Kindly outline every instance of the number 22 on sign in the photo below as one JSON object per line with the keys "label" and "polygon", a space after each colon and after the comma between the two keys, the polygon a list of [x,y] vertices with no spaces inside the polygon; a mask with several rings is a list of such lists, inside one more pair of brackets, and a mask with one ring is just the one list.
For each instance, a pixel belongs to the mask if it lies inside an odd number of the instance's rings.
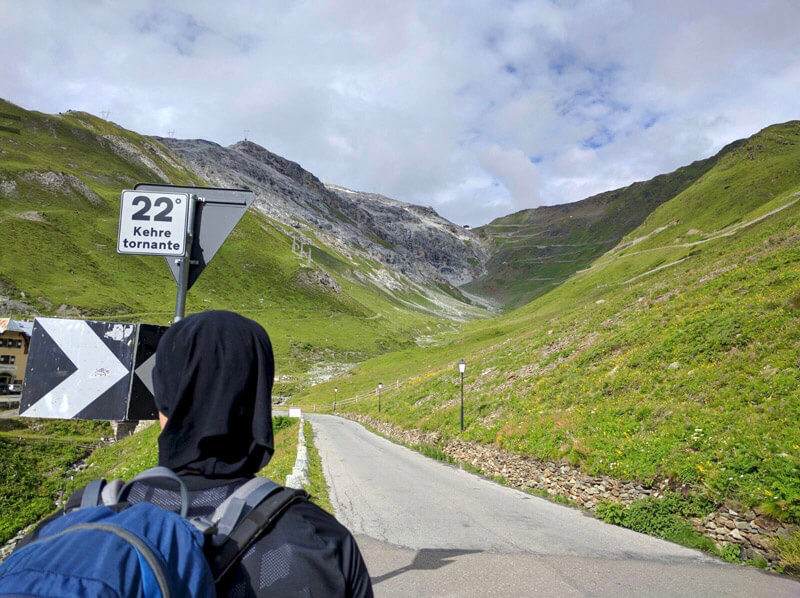
{"label": "number 22 on sign", "polygon": [[119,230],[117,250],[120,253],[181,257],[185,255],[185,248],[188,214],[189,199],[187,194],[175,194],[159,192],[148,192],[125,190],[121,196]]}

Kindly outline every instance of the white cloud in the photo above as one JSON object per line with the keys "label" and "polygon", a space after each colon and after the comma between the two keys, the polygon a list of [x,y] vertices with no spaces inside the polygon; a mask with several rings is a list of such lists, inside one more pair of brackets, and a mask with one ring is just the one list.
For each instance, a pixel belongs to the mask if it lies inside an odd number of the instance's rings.
{"label": "white cloud", "polygon": [[171,129],[180,137],[201,137],[229,145],[249,131],[248,138],[300,164],[327,181],[437,208],[447,218],[476,225],[523,207],[564,202],[648,178],[712,154],[727,143],[770,124],[800,117],[800,46],[796,32],[800,3],[784,0],[739,0],[652,2],[644,0],[590,0],[583,2],[464,0],[459,2],[330,0],[317,2],[265,3],[253,0],[225,4],[193,1],[65,2],[43,0],[31,3],[6,3],[0,26],[0,95],[29,109],[54,112],[80,108],[97,114],[109,109],[113,121],[142,133],[164,135]]}
{"label": "white cloud", "polygon": [[525,153],[518,149],[506,150],[494,145],[480,152],[479,160],[486,170],[496,176],[509,192],[515,211],[540,206],[539,189],[541,185],[541,178],[536,167]]}

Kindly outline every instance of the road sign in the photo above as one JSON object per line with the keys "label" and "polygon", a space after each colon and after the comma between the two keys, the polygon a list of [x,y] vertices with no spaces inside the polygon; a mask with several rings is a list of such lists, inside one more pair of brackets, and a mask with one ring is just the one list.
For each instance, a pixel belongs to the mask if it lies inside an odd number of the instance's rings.
{"label": "road sign", "polygon": [[[135,186],[135,192],[160,195],[179,194],[197,195],[200,199],[195,207],[194,236],[191,246],[190,266],[187,290],[192,286],[254,200],[253,192],[246,189],[232,189],[197,187],[189,187],[140,183]],[[167,258],[167,263],[176,281],[179,282],[179,264],[173,259]]]}
{"label": "road sign", "polygon": [[189,194],[174,192],[146,192],[135,190],[123,190],[121,200],[117,252],[126,254],[157,255],[181,257],[186,255],[186,236],[189,211]]}
{"label": "road sign", "polygon": [[152,393],[152,368],[156,346],[166,327],[125,323],[45,318],[37,318],[34,322],[20,406],[20,416],[65,419],[124,420],[155,419],[157,415]]}
{"label": "road sign", "polygon": [[154,390],[152,376],[153,369],[155,365],[155,355],[158,343],[161,337],[166,331],[168,327],[143,324],[139,324],[136,349],[132,367],[133,374],[131,382],[130,396],[128,402],[128,410],[126,419],[135,421],[158,419],[158,414],[154,400]]}

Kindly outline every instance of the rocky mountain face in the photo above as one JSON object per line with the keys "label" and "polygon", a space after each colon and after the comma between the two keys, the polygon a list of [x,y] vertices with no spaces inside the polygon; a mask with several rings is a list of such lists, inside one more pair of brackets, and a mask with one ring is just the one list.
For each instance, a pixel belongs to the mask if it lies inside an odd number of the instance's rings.
{"label": "rocky mountain face", "polygon": [[292,226],[299,241],[312,244],[317,240],[348,256],[355,251],[414,281],[451,285],[470,298],[514,309],[548,292],[616,246],[628,234],[642,224],[653,211],[697,182],[723,158],[742,144],[744,139],[726,146],[718,154],[663,175],[568,204],[543,206],[502,217],[472,231],[458,226],[439,216],[432,208],[408,204],[379,195],[350,190],[333,184],[326,184],[294,162],[281,157],[247,140],[225,147],[203,140],[158,139],[205,179],[220,187],[250,187],[256,194],[256,207],[276,220]]}
{"label": "rocky mountain face", "polygon": [[473,233],[442,218],[433,209],[408,204],[375,194],[357,192],[334,185],[327,185],[296,163],[281,157],[252,142],[242,141],[228,147],[202,140],[185,140],[157,138],[211,184],[222,187],[248,187],[256,193],[255,207],[273,218],[294,227],[299,241],[313,244],[314,237],[346,254],[356,251],[363,252],[370,258],[416,281],[430,281],[458,286],[485,274],[485,265],[490,256]]}

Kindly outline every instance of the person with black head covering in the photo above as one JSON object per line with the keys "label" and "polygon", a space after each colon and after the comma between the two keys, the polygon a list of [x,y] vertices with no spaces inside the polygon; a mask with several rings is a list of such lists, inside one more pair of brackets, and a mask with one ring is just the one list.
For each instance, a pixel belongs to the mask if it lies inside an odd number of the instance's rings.
{"label": "person with black head covering", "polygon": [[[210,514],[217,505],[268,463],[274,451],[271,411],[271,395],[274,377],[274,358],[269,336],[259,324],[232,312],[213,311],[189,316],[170,327],[159,343],[153,375],[155,399],[163,428],[159,440],[159,463],[181,475],[190,491],[190,516]],[[241,565],[228,579],[229,596],[257,595],[372,596],[370,580],[358,548],[350,533],[331,516],[307,500],[291,506],[272,529],[243,557]],[[154,490],[142,488],[142,499],[159,504]],[[180,497],[173,491],[172,501],[176,504]]]}
{"label": "person with black head covering", "polygon": [[274,360],[270,340],[265,330],[257,323],[232,312],[212,311],[187,317],[169,328],[159,343],[153,375],[155,402],[162,420],[162,433],[159,438],[159,464],[174,470],[214,478],[251,477],[268,463],[274,450],[271,414],[271,394],[274,376]]}
{"label": "person with black head covering", "polygon": [[[153,375],[154,393],[162,429],[158,440],[159,464],[175,471],[188,487],[189,517],[211,515],[216,507],[269,462],[274,450],[271,413],[271,394],[274,376],[274,360],[269,336],[259,324],[232,312],[212,311],[189,316],[170,327],[159,342]],[[305,499],[291,504],[276,522],[244,555],[217,587],[220,596],[373,596],[370,578],[354,538],[335,518],[309,501]],[[127,501],[133,503],[146,501],[176,512],[180,507],[180,495],[172,483],[150,480],[133,483]],[[72,494],[62,514],[80,505],[83,489]]]}

